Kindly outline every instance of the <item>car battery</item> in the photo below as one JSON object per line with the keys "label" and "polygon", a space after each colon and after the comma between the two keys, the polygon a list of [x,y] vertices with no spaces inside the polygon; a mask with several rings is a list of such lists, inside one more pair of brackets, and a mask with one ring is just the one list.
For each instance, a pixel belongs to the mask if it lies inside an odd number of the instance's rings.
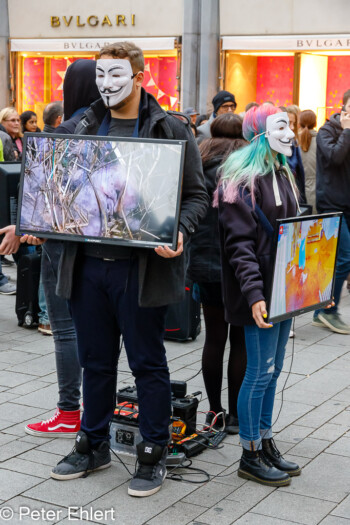
{"label": "car battery", "polygon": [[111,441],[110,446],[115,452],[132,456],[136,456],[136,447],[138,443],[142,441],[142,437],[140,433],[138,421],[139,412],[136,404],[124,401],[124,402],[118,404],[114,412],[110,427]]}
{"label": "car battery", "polygon": [[196,422],[197,410],[199,402],[197,398],[193,397],[176,398],[172,397],[172,403],[173,417],[183,421],[186,425],[185,435],[188,436],[196,432]]}

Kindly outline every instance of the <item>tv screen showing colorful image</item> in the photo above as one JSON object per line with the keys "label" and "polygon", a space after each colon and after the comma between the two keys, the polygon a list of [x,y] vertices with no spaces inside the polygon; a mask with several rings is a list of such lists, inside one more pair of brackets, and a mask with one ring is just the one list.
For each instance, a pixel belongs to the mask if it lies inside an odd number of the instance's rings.
{"label": "tv screen showing colorful image", "polygon": [[164,245],[176,249],[180,208],[185,141],[87,136],[80,136],[34,133],[26,135],[22,164],[17,233],[29,233],[38,237],[145,247]]}
{"label": "tv screen showing colorful image", "polygon": [[268,318],[270,322],[277,322],[305,312],[313,310],[330,304],[333,294],[335,268],[341,219],[341,214],[337,213],[294,218],[278,221],[278,233],[272,285],[268,311]]}

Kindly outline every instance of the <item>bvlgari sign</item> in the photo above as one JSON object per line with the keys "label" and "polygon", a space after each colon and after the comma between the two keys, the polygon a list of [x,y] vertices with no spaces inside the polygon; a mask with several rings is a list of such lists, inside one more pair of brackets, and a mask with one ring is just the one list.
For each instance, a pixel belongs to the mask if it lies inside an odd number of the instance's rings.
{"label": "bvlgari sign", "polygon": [[51,27],[56,28],[61,27],[95,27],[99,26],[103,27],[108,26],[125,26],[129,25],[134,26],[135,24],[135,14],[131,14],[129,18],[125,15],[120,14],[116,14],[111,16],[105,14],[103,17],[99,17],[96,15],[91,15],[84,17],[79,15],[75,16],[50,16]]}
{"label": "bvlgari sign", "polygon": [[223,36],[223,50],[252,50],[256,51],[261,50],[267,51],[274,50],[308,51],[313,50],[343,50],[350,49],[350,35],[299,35],[253,36]]}

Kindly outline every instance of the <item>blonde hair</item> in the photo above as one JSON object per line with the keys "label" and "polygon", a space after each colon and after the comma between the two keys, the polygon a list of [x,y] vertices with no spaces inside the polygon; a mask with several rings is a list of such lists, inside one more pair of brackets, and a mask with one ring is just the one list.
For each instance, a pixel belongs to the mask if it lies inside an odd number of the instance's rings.
{"label": "blonde hair", "polygon": [[[0,124],[9,119],[10,116],[14,113],[18,115],[19,118],[19,116],[17,110],[13,107],[6,107],[0,111]],[[21,137],[23,137],[23,134],[21,130],[21,124],[19,127],[19,131],[16,138]]]}

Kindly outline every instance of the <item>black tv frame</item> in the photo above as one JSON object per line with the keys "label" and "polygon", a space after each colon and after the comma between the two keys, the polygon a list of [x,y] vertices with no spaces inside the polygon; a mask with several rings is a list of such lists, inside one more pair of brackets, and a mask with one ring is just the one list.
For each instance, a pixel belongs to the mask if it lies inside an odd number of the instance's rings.
{"label": "black tv frame", "polygon": [[[81,135],[57,134],[51,133],[26,133],[24,136],[19,195],[18,204],[18,210],[16,228],[16,235],[29,234],[40,238],[70,241],[86,242],[142,248],[154,248],[158,246],[169,246],[173,251],[177,249],[178,232],[180,216],[184,163],[187,141],[185,140],[175,140],[122,137],[107,136]],[[150,143],[169,145],[173,144],[181,146],[181,154],[180,159],[177,189],[176,208],[174,219],[174,227],[171,242],[144,240],[126,239],[114,237],[99,237],[84,235],[55,232],[51,232],[32,229],[26,229],[21,227],[21,218],[26,157],[27,143],[30,137],[39,138],[60,139],[67,140],[96,141]]]}
{"label": "black tv frame", "polygon": [[339,228],[339,233],[337,239],[337,244],[333,272],[331,298],[333,297],[335,280],[335,272],[338,252],[340,231],[343,217],[343,212],[330,213],[298,216],[285,219],[278,219],[276,222],[276,226],[273,241],[273,250],[272,257],[273,263],[273,268],[271,284],[269,288],[267,304],[268,318],[268,322],[272,323],[276,323],[314,310],[323,308],[331,303],[329,300],[320,302],[300,309],[290,311],[280,315],[274,316],[270,316],[269,312],[269,308],[271,304],[276,266],[276,259],[278,244],[279,229],[281,225],[296,222],[303,222],[311,220],[316,220],[321,218],[336,217],[340,217]]}

